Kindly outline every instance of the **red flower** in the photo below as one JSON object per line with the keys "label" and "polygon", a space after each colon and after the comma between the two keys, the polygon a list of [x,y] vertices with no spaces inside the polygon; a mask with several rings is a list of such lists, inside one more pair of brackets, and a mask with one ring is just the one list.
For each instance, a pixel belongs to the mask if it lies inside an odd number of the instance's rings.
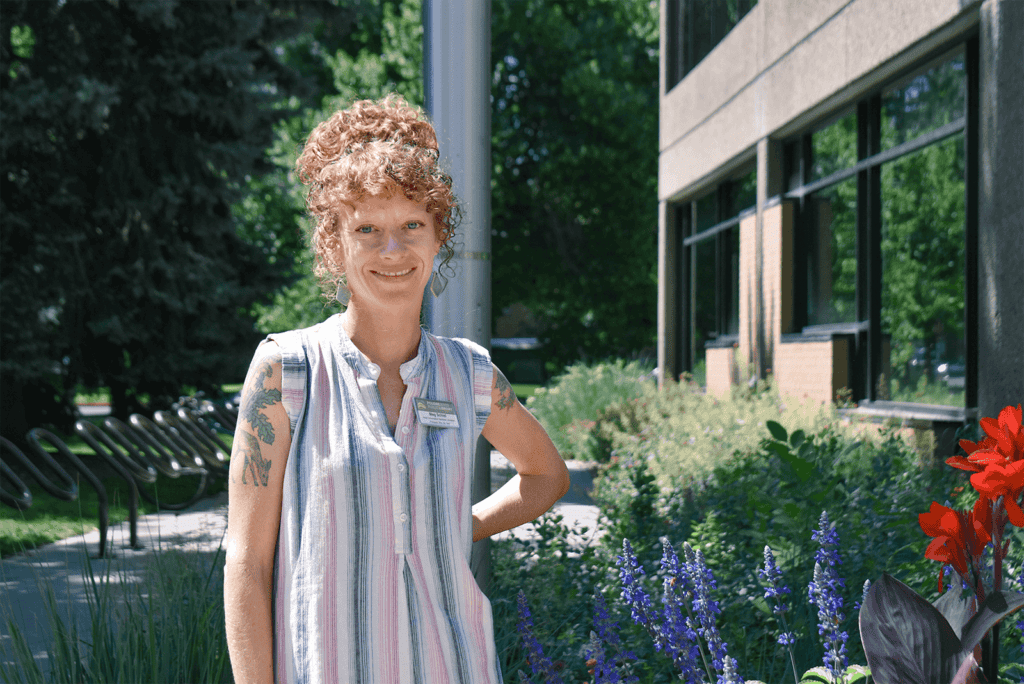
{"label": "red flower", "polygon": [[[945,462],[946,464],[959,469],[972,471],[975,472],[981,472],[983,467],[969,461],[968,459],[961,456],[954,456],[949,458]],[[975,445],[967,440],[960,440],[960,446],[970,453],[971,453],[964,444]]]}
{"label": "red flower", "polygon": [[992,463],[983,471],[971,476],[971,484],[982,496],[995,501],[999,496],[1003,496],[1003,502],[1009,521],[1017,527],[1024,527],[1024,514],[1017,500],[1024,489],[1024,460],[1018,460],[1005,466],[997,463]]}
{"label": "red flower", "polygon": [[1024,459],[1024,425],[1022,425],[1022,408],[1019,404],[1017,407],[1007,406],[1000,413],[998,420],[986,417],[980,420],[980,425],[988,436],[983,440],[975,442],[964,439],[958,443],[968,457],[954,456],[947,459],[946,464],[959,469],[976,472],[980,472],[992,463],[1004,465]]}
{"label": "red flower", "polygon": [[[992,464],[1007,465],[1024,459],[1024,424],[1022,424],[1022,408],[1020,404],[1015,408],[1009,405],[1001,411],[998,420],[987,417],[980,419],[980,425],[989,437],[977,444],[962,439],[961,445],[969,454],[968,458],[970,462],[984,466]],[[969,450],[965,443],[973,448]]]}
{"label": "red flower", "polygon": [[[925,557],[951,566],[966,580],[972,559],[980,556],[985,546],[991,539],[991,507],[987,499],[981,497],[971,511],[957,511],[933,502],[928,513],[919,514],[919,522],[924,532],[933,538],[925,553]],[[939,591],[942,592],[942,575],[940,571],[939,580]]]}

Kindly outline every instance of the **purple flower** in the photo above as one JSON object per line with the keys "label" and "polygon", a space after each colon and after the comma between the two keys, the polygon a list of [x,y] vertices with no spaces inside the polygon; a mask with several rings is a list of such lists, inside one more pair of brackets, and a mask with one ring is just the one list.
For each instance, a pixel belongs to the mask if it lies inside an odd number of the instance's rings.
{"label": "purple flower", "polygon": [[616,632],[617,625],[609,616],[603,595],[599,591],[596,595],[594,625],[596,631],[592,631],[590,644],[584,650],[585,658],[597,661],[594,667],[595,684],[616,684],[620,682],[637,682],[638,678],[634,676],[624,679],[619,669],[626,660],[637,660],[635,653],[631,651],[618,652],[610,656],[606,653],[605,645],[613,647],[618,651],[621,641],[619,636]]}
{"label": "purple flower", "polygon": [[774,614],[778,615],[784,631],[780,633],[777,640],[780,645],[787,646],[795,644],[795,635],[787,630],[784,614],[789,609],[783,599],[783,595],[791,593],[787,586],[781,584],[782,572],[777,566],[771,548],[766,545],[764,549],[764,556],[765,564],[763,569],[759,568],[757,572],[761,580],[765,583],[766,587],[764,598],[773,604],[772,609]]}
{"label": "purple flower", "polygon": [[656,650],[665,652],[679,669],[682,678],[689,681],[704,682],[705,678],[695,663],[700,651],[692,621],[683,617],[682,612],[694,594],[689,589],[688,571],[680,563],[670,545],[666,545],[662,563],[669,575],[665,583],[664,610],[660,615],[655,612],[649,597],[638,581],[644,574],[627,539],[623,544],[623,556],[617,558],[623,589],[623,600],[630,606],[634,621],[645,628],[654,642]]}
{"label": "purple flower", "polygon": [[517,601],[519,616],[518,629],[528,654],[528,659],[534,674],[540,674],[546,684],[562,684],[562,680],[555,670],[551,660],[544,655],[542,648],[533,633],[533,623],[524,592],[520,590],[517,597]]}
{"label": "purple flower", "polygon": [[616,558],[616,563],[620,568],[620,579],[622,586],[622,596],[625,603],[630,607],[632,619],[638,624],[651,629],[651,616],[653,609],[650,599],[640,583],[640,579],[646,574],[639,564],[628,539],[623,540],[623,555]]}
{"label": "purple flower", "polygon": [[828,520],[827,512],[823,511],[819,523],[819,528],[812,533],[812,539],[818,542],[820,547],[815,556],[814,576],[808,590],[810,602],[818,608],[819,636],[825,636],[825,651],[823,663],[833,677],[839,679],[848,664],[846,653],[847,632],[840,630],[845,617],[842,611],[843,603],[839,588],[845,586],[844,580],[839,576],[836,567],[842,563],[838,553],[839,538],[837,532]]}
{"label": "purple flower", "polygon": [[717,587],[712,573],[707,566],[702,551],[694,551],[688,543],[684,543],[684,554],[687,560],[685,567],[693,586],[693,610],[696,615],[696,624],[692,625],[708,646],[714,668],[719,672],[724,672],[724,661],[727,651],[727,644],[722,640],[716,625],[715,616],[721,613],[718,602],[710,598],[710,591]]}
{"label": "purple flower", "polygon": [[854,610],[858,611],[866,600],[867,594],[870,588],[871,584],[870,580],[865,580],[862,591],[862,596],[860,601],[854,603]]}
{"label": "purple flower", "polygon": [[718,684],[742,684],[744,681],[738,673],[736,669],[737,661],[730,656],[726,656],[724,660],[724,665],[723,674],[719,676]]}
{"label": "purple flower", "polygon": [[687,572],[667,538],[662,538],[663,552],[661,566],[665,573],[665,579],[663,585],[663,609],[661,628],[665,652],[679,669],[682,677],[690,681],[703,681],[703,676],[699,669],[700,649],[697,632],[693,629],[692,622],[683,612],[687,605],[691,605],[694,597],[693,587]]}

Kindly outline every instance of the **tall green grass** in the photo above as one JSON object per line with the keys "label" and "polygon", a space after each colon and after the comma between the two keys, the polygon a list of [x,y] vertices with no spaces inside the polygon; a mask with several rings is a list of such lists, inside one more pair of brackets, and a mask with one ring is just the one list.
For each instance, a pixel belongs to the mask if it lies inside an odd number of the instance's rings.
{"label": "tall green grass", "polygon": [[95,572],[91,560],[85,559],[85,576],[89,620],[84,629],[66,615],[51,586],[40,587],[41,604],[53,637],[44,659],[37,659],[4,599],[0,599],[0,613],[11,640],[0,642],[0,679],[6,682],[85,684],[119,682],[232,682],[232,678],[226,642],[223,603],[223,554],[220,546],[213,552],[166,550],[157,552],[151,564],[144,568],[142,582],[135,581],[131,573],[123,567],[112,576],[109,562],[105,575]]}

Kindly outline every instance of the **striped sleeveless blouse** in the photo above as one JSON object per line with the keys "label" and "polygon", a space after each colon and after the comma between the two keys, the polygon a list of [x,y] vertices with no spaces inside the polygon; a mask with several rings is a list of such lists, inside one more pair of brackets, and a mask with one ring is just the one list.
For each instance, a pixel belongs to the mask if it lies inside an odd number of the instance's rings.
{"label": "striped sleeveless blouse", "polygon": [[[472,525],[470,496],[476,443],[491,408],[492,367],[487,350],[468,340],[440,338],[423,331],[417,356],[399,369],[407,389],[393,437],[376,386],[380,369],[358,350],[343,331],[340,313],[312,328],[268,336],[282,349],[283,402],[291,423],[292,441],[284,476],[282,508],[274,576],[275,674],[278,683],[331,684],[439,683],[485,684],[502,682],[495,646],[490,603],[477,585],[470,568]],[[451,401],[458,415],[459,428],[433,428],[418,422],[412,403],[414,397]]]}

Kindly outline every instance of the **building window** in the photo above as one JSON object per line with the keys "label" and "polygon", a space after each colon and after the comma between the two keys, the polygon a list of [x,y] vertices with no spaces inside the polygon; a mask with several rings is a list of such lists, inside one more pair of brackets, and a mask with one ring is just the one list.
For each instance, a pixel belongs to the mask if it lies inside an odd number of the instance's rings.
{"label": "building window", "polygon": [[677,84],[723,39],[756,4],[758,0],[668,0],[667,5],[667,91]]}
{"label": "building window", "polygon": [[966,203],[968,184],[977,182],[968,176],[968,121],[976,115],[968,108],[969,68],[976,52],[975,39],[865,98],[855,106],[785,145],[787,196],[797,204],[797,277],[794,287],[797,323],[804,329],[857,334],[854,398],[959,407],[971,406],[976,401],[966,375],[968,348],[973,348],[967,321],[967,255],[972,223]]}
{"label": "building window", "polygon": [[738,343],[739,327],[739,223],[741,217],[753,211],[756,200],[756,172],[752,167],[747,169],[702,196],[675,206],[676,226],[682,246],[683,280],[681,329],[678,336],[683,342],[678,352],[682,367],[693,373],[696,382],[706,384],[706,349],[709,345]]}

